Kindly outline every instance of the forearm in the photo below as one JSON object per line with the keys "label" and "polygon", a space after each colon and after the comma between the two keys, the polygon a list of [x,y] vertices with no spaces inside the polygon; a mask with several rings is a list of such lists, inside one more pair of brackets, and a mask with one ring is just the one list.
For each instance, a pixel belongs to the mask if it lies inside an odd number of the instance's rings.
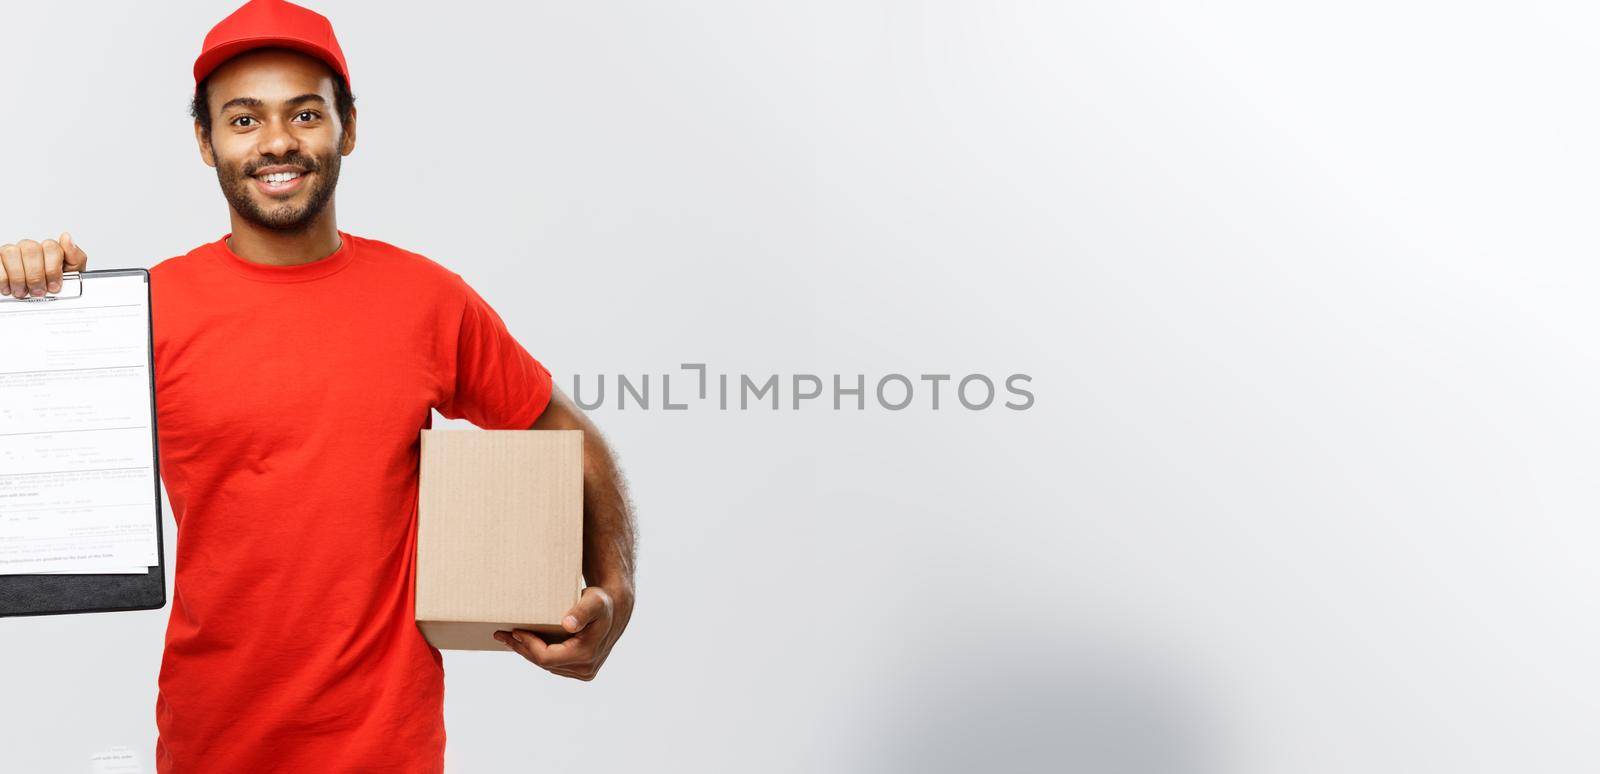
{"label": "forearm", "polygon": [[631,608],[634,585],[636,526],[625,483],[612,454],[600,431],[559,388],[555,388],[549,405],[531,429],[576,429],[584,431],[583,455],[584,461],[584,544],[583,571],[587,584],[603,587],[614,596],[622,595],[627,598],[614,600]]}
{"label": "forearm", "polygon": [[591,584],[604,586],[609,590],[622,589],[632,595],[635,565],[635,526],[624,483],[610,452],[597,430],[586,430],[584,448],[585,468],[584,497],[584,576]]}

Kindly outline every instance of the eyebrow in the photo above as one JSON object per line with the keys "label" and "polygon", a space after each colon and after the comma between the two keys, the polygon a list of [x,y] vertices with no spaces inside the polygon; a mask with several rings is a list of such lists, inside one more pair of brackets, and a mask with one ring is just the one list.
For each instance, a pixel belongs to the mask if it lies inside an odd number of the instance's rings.
{"label": "eyebrow", "polygon": [[[230,108],[236,106],[259,108],[264,107],[265,103],[260,99],[252,97],[238,97],[226,102],[219,108],[219,112],[224,112]],[[316,102],[326,104],[326,100],[321,95],[313,93],[305,93],[284,101],[287,106],[292,106],[307,102]]]}

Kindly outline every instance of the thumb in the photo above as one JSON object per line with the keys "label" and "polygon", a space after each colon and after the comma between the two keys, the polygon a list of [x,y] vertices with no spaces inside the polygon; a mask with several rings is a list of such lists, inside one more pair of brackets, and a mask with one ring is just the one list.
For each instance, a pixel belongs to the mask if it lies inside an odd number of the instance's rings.
{"label": "thumb", "polygon": [[87,257],[83,250],[77,246],[68,232],[63,232],[58,240],[63,250],[63,271],[82,271],[86,267]]}
{"label": "thumb", "polygon": [[602,589],[592,586],[585,589],[580,599],[563,619],[562,623],[565,630],[570,633],[576,633],[606,614],[610,605],[609,595]]}

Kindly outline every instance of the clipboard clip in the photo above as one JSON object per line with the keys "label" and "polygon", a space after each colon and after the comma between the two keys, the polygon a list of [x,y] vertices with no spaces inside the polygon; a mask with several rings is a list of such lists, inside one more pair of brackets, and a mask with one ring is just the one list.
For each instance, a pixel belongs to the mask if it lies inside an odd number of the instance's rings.
{"label": "clipboard clip", "polygon": [[44,302],[80,298],[83,294],[83,280],[79,272],[70,271],[62,273],[63,285],[64,290],[66,282],[76,282],[77,290],[75,294],[68,295],[60,292],[39,297],[28,296],[21,298],[15,298],[8,296],[0,297],[0,302]]}

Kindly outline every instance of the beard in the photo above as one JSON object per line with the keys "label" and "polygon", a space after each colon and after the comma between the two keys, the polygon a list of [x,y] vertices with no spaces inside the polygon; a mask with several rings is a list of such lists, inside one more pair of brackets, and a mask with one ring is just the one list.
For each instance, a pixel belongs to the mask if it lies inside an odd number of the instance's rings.
{"label": "beard", "polygon": [[[316,156],[294,153],[279,157],[261,157],[250,164],[231,165],[219,163],[216,167],[220,188],[233,210],[250,222],[276,231],[293,232],[304,231],[331,201],[337,182],[341,160],[340,152],[336,149],[327,154]],[[287,202],[260,205],[250,189],[255,185],[252,172],[272,165],[290,165],[299,167],[306,173],[315,172],[309,189],[303,197],[303,205]]]}

